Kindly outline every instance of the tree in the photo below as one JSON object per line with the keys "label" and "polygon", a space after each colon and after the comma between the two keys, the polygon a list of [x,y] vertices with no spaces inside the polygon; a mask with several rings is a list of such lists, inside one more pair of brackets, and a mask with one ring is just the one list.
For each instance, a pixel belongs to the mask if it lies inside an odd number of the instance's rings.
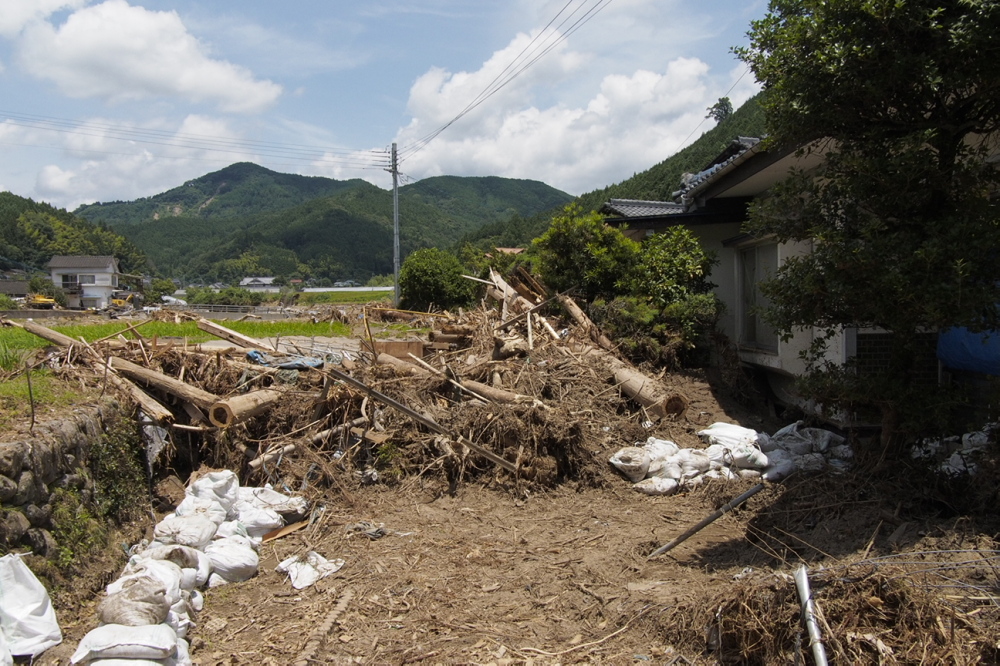
{"label": "tree", "polygon": [[538,271],[549,287],[560,291],[579,286],[588,301],[600,296],[614,297],[620,285],[629,278],[638,261],[639,244],[623,235],[619,229],[607,225],[600,214],[594,212],[584,215],[578,205],[570,205],[565,208],[562,214],[554,217],[548,230],[532,242],[538,258]]}
{"label": "tree", "polygon": [[[1000,69],[995,36],[1000,30],[1000,3],[983,0],[882,2],[870,0],[772,0],[766,18],[752,23],[749,46],[735,50],[762,83],[772,146],[806,146],[802,150],[826,153],[821,173],[793,175],[752,208],[747,230],[757,236],[772,235],[779,241],[812,240],[813,252],[787,260],[762,289],[773,305],[765,315],[786,338],[797,328],[816,327],[822,331],[809,355],[811,371],[805,384],[815,397],[834,405],[874,403],[882,409],[884,441],[894,433],[934,428],[936,415],[927,409],[931,390],[916,381],[916,362],[925,332],[959,325],[982,331],[1000,325],[1000,270],[1000,223],[992,198],[1000,186],[997,170],[990,161],[1000,123]],[[878,327],[894,335],[887,365],[866,376],[822,362],[824,347],[844,327]]]}
{"label": "tree", "polygon": [[729,97],[721,97],[717,103],[707,109],[708,111],[706,118],[713,118],[717,123],[721,123],[730,117],[733,113],[734,109]]}
{"label": "tree", "polygon": [[400,269],[400,284],[401,300],[406,308],[428,310],[432,305],[442,308],[446,308],[468,304],[474,296],[474,288],[472,282],[462,277],[464,271],[462,265],[454,255],[436,248],[426,248],[414,252],[407,256]]}

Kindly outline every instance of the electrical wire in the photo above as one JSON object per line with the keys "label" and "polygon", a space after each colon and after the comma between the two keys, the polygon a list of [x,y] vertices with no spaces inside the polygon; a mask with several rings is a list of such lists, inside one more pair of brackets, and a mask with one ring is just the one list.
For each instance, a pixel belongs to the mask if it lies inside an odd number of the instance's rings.
{"label": "electrical wire", "polygon": [[[287,143],[219,138],[211,135],[179,132],[175,133],[156,129],[130,128],[98,122],[81,121],[55,117],[16,113],[0,110],[0,117],[5,117],[0,123],[8,125],[43,131],[183,149],[191,149],[231,155],[261,157],[291,161],[296,164],[304,162],[317,165],[339,166],[363,169],[382,169],[389,165],[389,158],[386,151],[370,150],[365,151]],[[117,154],[111,151],[81,148],[77,152],[101,154]]]}
{"label": "electrical wire", "polygon": [[[569,0],[540,32],[525,47],[488,85],[453,118],[443,125],[421,138],[403,147],[400,153],[400,162],[413,156],[449,127],[501,90],[553,49],[562,43],[610,4],[614,0],[598,0],[580,17],[563,32],[558,32],[573,16],[586,6],[586,0],[575,9],[554,28],[550,29],[553,23],[563,14],[574,0]],[[554,36],[558,38],[546,45]],[[542,47],[541,53],[536,52]]]}

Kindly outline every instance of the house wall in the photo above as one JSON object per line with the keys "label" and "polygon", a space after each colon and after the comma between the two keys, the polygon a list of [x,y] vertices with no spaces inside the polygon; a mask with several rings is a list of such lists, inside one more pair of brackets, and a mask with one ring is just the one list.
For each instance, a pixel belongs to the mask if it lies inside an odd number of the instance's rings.
{"label": "house wall", "polygon": [[740,232],[740,222],[692,226],[688,227],[705,250],[716,254],[718,261],[710,276],[710,281],[716,285],[713,291],[726,307],[720,318],[719,323],[720,328],[732,341],[737,339],[738,290],[736,280],[738,271],[737,262],[737,252],[734,248],[722,246],[724,240],[737,236]]}
{"label": "house wall", "polygon": [[79,284],[79,292],[67,294],[67,306],[71,308],[92,308],[103,309],[110,305],[113,293],[117,286],[117,275],[113,273],[91,269],[78,269],[52,268],[51,273],[51,278],[56,287],[63,287],[63,276],[72,276],[75,283],[79,275],[94,275],[94,284]]}

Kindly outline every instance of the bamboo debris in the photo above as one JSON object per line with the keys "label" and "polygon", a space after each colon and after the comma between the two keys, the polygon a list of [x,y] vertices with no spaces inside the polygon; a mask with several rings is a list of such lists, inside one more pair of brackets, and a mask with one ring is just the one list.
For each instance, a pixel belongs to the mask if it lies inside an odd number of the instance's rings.
{"label": "bamboo debris", "polygon": [[229,428],[267,410],[282,398],[284,391],[265,389],[227,398],[214,403],[209,410],[209,418],[212,424],[220,428]]}
{"label": "bamboo debris", "polygon": [[[367,417],[359,417],[347,423],[328,429],[319,432],[311,436],[308,440],[308,444],[314,446],[320,445],[330,437],[356,427],[358,427],[368,422]],[[258,469],[262,465],[270,462],[286,454],[293,452],[301,447],[305,442],[294,442],[284,446],[277,450],[270,450],[263,453],[249,463],[250,469]]]}

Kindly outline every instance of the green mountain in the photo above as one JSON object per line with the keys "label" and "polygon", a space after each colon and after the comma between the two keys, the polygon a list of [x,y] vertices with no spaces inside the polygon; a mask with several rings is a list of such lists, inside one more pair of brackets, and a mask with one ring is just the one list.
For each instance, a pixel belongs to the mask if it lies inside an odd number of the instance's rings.
{"label": "green mountain", "polygon": [[[250,274],[360,279],[392,272],[392,193],[360,180],[343,181],[276,173],[253,164],[236,164],[163,193],[133,202],[114,202],[81,207],[76,213],[114,228],[145,250],[158,272],[191,280],[230,282]],[[573,198],[540,182],[493,177],[471,178],[445,176],[426,179],[400,188],[401,255],[423,247],[444,247],[485,224],[498,223],[562,206]]]}
{"label": "green mountain", "polygon": [[138,248],[122,236],[103,227],[92,224],[64,210],[7,192],[0,192],[0,269],[41,270],[54,255],[112,255],[118,258],[122,272],[137,274],[146,271],[146,257]]}
{"label": "green mountain", "polygon": [[[766,131],[764,114],[756,96],[747,101],[729,117],[701,135],[695,142],[661,162],[619,183],[581,195],[576,201],[584,211],[598,210],[603,203],[613,198],[661,201],[672,201],[672,193],[680,188],[682,173],[701,171],[738,136],[762,137]],[[465,236],[462,241],[481,247],[523,246],[546,231],[553,214],[559,210],[547,210],[533,216],[488,224]]]}
{"label": "green mountain", "polygon": [[275,172],[251,163],[237,163],[220,170],[187,182],[180,186],[159,194],[129,202],[118,201],[81,206],[74,213],[90,220],[116,226],[135,224],[175,217],[206,219],[216,219],[250,215],[289,208],[313,199],[334,195],[365,183],[358,179],[343,181],[320,177],[311,177]]}

